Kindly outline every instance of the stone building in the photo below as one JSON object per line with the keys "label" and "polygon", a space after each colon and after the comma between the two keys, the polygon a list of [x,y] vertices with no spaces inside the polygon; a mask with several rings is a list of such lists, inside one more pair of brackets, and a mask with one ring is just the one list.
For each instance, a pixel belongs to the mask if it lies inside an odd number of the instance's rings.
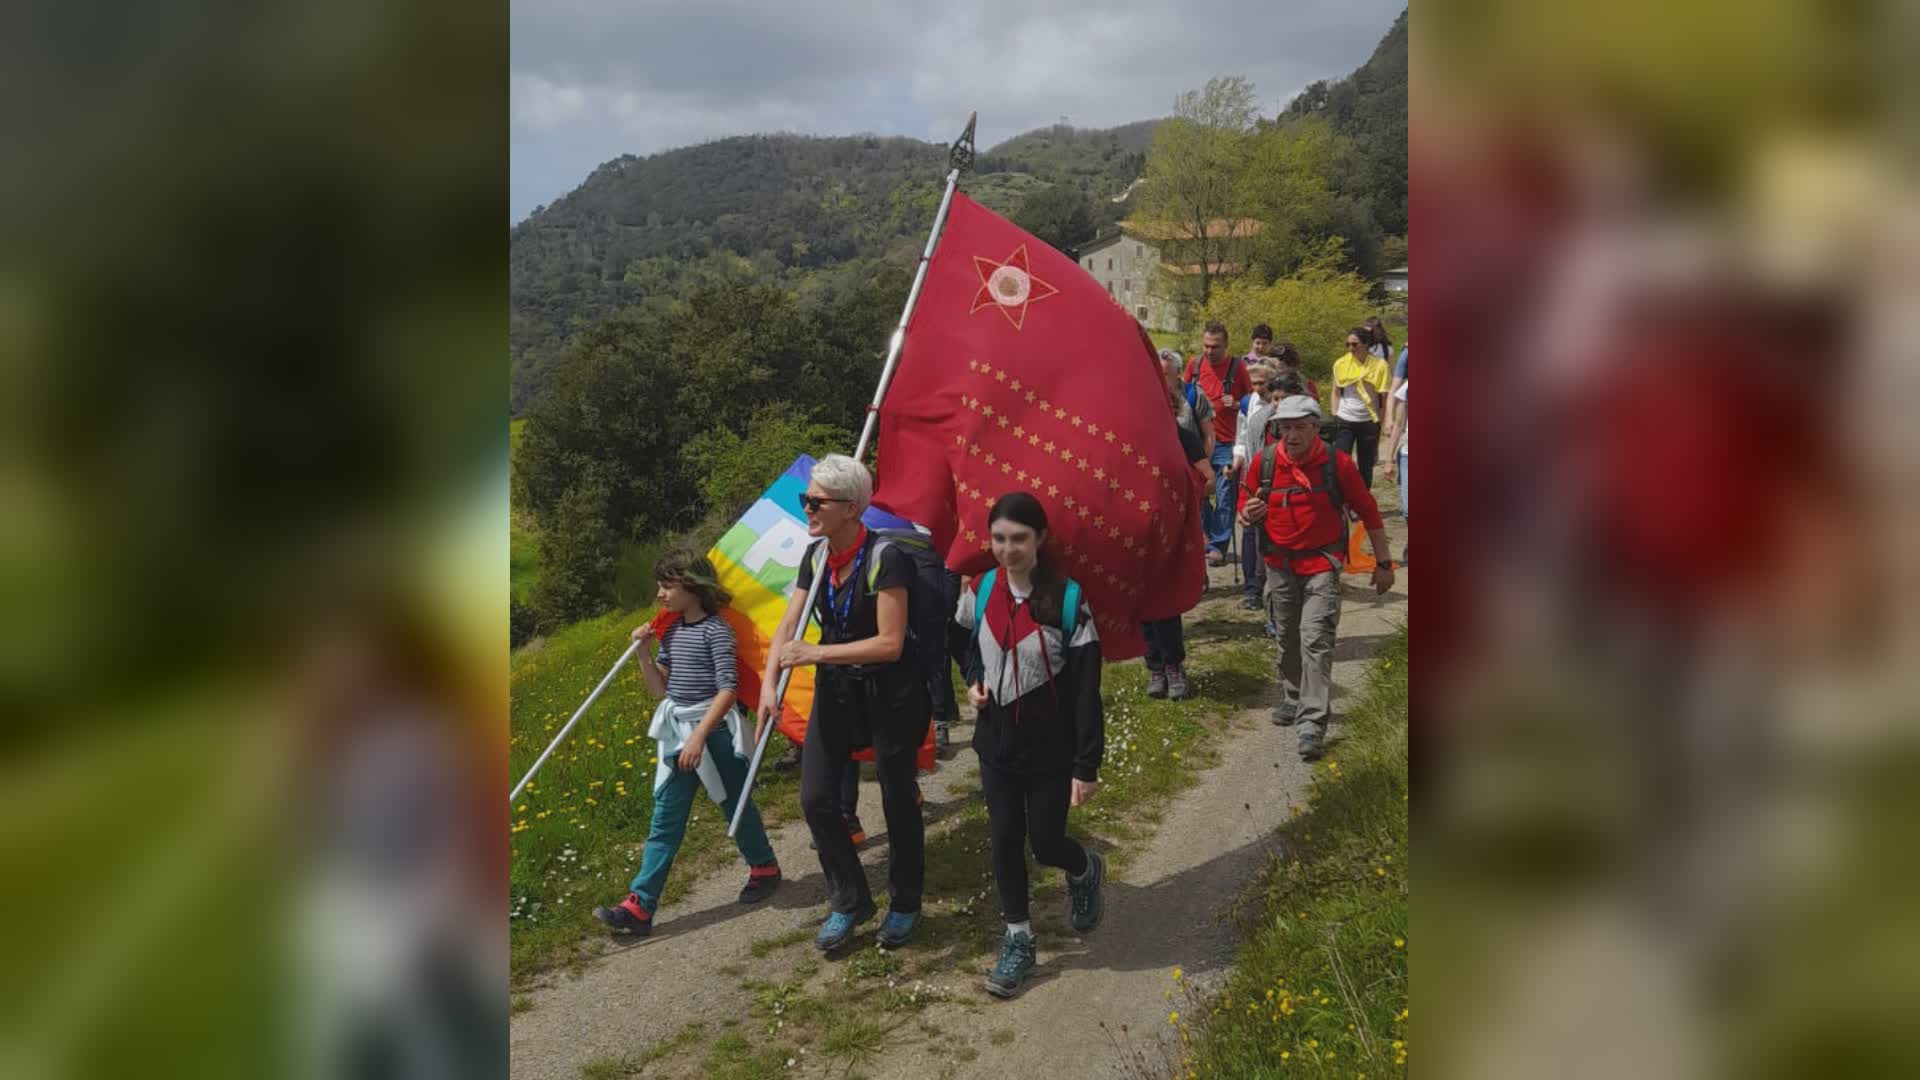
{"label": "stone building", "polygon": [[[1164,265],[1160,243],[1171,237],[1171,229],[1163,224],[1122,222],[1118,231],[1092,241],[1081,249],[1079,262],[1108,292],[1111,297],[1150,330],[1182,331],[1181,298],[1169,293],[1163,269],[1176,280],[1198,276],[1199,265]],[[1244,239],[1258,232],[1262,224],[1251,219],[1232,223],[1220,221],[1209,224],[1208,236]],[[1217,277],[1237,274],[1241,267],[1235,262],[1216,262],[1211,271]]]}

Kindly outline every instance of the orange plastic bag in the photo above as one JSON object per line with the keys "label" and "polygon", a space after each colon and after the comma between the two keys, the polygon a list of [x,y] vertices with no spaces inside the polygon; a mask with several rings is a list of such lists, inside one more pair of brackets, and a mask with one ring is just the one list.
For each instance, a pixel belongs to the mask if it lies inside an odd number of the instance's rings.
{"label": "orange plastic bag", "polygon": [[1352,522],[1345,572],[1351,574],[1371,574],[1378,564],[1372,553],[1364,523]]}

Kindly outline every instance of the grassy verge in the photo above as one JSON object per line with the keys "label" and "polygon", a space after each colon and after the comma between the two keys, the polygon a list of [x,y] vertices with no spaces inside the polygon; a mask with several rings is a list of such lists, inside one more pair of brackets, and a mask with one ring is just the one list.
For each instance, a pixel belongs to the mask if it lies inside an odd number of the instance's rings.
{"label": "grassy verge", "polygon": [[1181,1032],[1186,1058],[1165,1070],[1176,1075],[1250,1077],[1405,1073],[1407,1008],[1407,636],[1404,628],[1376,664],[1364,691],[1347,715],[1345,737],[1316,770],[1308,810],[1280,830],[1286,855],[1272,862],[1258,884],[1246,923],[1248,932],[1224,987],[1213,997],[1195,993],[1175,977],[1169,1021]]}
{"label": "grassy verge", "polygon": [[[517,987],[544,969],[597,949],[599,925],[591,919],[591,907],[625,895],[650,824],[656,746],[644,735],[655,703],[631,661],[511,808],[510,938],[512,979]],[[649,608],[587,620],[515,652],[511,662],[510,771],[517,782],[627,646],[630,629],[653,615]],[[686,838],[662,903],[672,904],[704,872],[738,859],[718,807],[698,794]],[[766,769],[756,786],[755,801],[772,828],[797,814],[797,776]],[[777,735],[768,753],[777,754],[785,747]]]}

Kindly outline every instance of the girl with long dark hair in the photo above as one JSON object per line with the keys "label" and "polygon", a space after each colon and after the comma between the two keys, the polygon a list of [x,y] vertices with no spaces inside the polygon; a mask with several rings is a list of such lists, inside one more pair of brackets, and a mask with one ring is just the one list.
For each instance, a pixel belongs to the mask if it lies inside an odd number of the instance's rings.
{"label": "girl with long dark hair", "polygon": [[1101,656],[1093,616],[1080,590],[1048,552],[1047,515],[1037,498],[1015,491],[997,499],[989,514],[989,540],[998,566],[961,594],[955,620],[970,635],[963,668],[977,716],[973,740],[990,820],[993,868],[1007,933],[999,959],[985,986],[995,997],[1009,997],[1023,984],[1034,963],[1034,939],[1028,910],[1029,886],[1024,849],[1030,845],[1037,862],[1066,871],[1072,927],[1083,934],[1098,925],[1103,913],[1104,859],[1066,834],[1067,811],[1094,796],[1104,751],[1104,713],[1100,694]]}

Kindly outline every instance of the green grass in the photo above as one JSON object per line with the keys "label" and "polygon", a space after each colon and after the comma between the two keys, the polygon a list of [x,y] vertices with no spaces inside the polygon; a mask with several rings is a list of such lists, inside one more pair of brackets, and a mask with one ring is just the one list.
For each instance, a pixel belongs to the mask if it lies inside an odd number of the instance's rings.
{"label": "green grass", "polygon": [[[598,949],[601,930],[589,912],[626,894],[650,821],[656,745],[644,736],[655,703],[641,683],[636,666],[630,661],[511,809],[510,934],[512,976],[517,987],[537,972]],[[516,782],[626,648],[630,628],[652,615],[651,609],[613,613],[572,626],[513,654],[510,743],[511,773]],[[739,860],[718,808],[700,793],[659,914],[663,929],[671,923],[673,905],[701,873]],[[755,799],[771,828],[797,815],[797,776],[765,769],[756,788]],[[777,754],[784,746],[777,737],[768,753]]]}
{"label": "green grass", "polygon": [[623,1080],[635,1071],[626,1060],[612,1058],[600,1058],[589,1061],[580,1068],[580,1080]]}
{"label": "green grass", "polygon": [[1377,662],[1363,691],[1347,714],[1345,737],[1315,769],[1309,809],[1279,831],[1285,855],[1272,862],[1258,883],[1243,942],[1221,993],[1205,1000],[1178,983],[1171,991],[1192,1047],[1183,1075],[1253,1077],[1324,1073],[1406,1073],[1407,947],[1407,637],[1404,628]]}
{"label": "green grass", "polygon": [[805,928],[799,928],[769,938],[759,939],[751,943],[749,950],[754,959],[762,958],[772,952],[809,939],[814,932]]}
{"label": "green grass", "polygon": [[671,1056],[695,1044],[705,1035],[705,1024],[694,1020],[673,1035],[649,1047],[640,1055],[635,1064],[636,1069],[643,1069],[647,1066]]}
{"label": "green grass", "polygon": [[714,1043],[703,1064],[703,1076],[710,1080],[770,1080],[786,1073],[786,1061],[793,1055],[783,1046],[774,1046],[756,1050],[746,1038],[736,1033],[723,1036]]}

